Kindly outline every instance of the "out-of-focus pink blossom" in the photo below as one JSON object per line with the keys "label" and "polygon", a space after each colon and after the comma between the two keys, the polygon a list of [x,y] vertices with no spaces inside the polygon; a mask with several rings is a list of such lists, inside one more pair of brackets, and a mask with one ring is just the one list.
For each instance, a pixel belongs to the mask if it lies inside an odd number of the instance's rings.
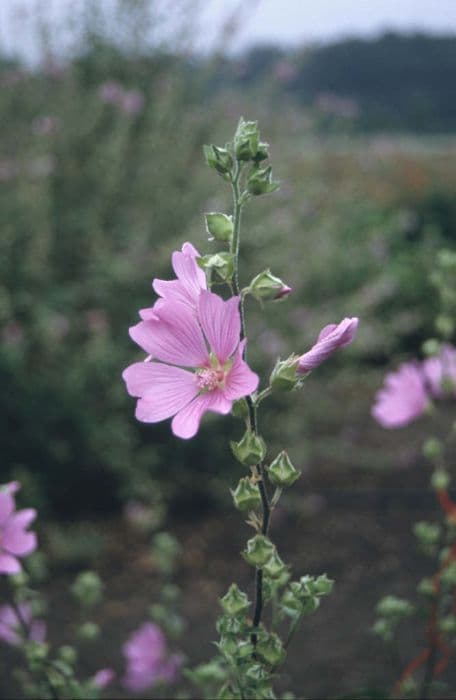
{"label": "out-of-focus pink blossom", "polygon": [[142,692],[161,682],[171,683],[176,680],[182,660],[179,655],[168,655],[165,636],[160,628],[155,624],[146,622],[134,632],[124,646],[123,651],[127,665],[125,677],[122,682],[125,688],[132,692]]}
{"label": "out-of-focus pink blossom", "polygon": [[99,95],[101,100],[106,103],[111,104],[119,105],[123,96],[124,92],[122,86],[118,82],[114,81],[107,81],[100,86],[99,91]]}
{"label": "out-of-focus pink blossom", "polygon": [[105,668],[98,671],[93,677],[92,682],[95,687],[99,689],[104,689],[110,685],[115,679],[116,675],[114,670],[109,668]]}
{"label": "out-of-focus pink blossom", "polygon": [[40,135],[50,135],[56,132],[58,128],[59,124],[58,118],[50,115],[45,115],[35,119],[32,123],[32,130],[35,134]]}
{"label": "out-of-focus pink blossom", "polygon": [[427,358],[422,364],[424,376],[429,390],[435,398],[440,398],[449,394],[455,394],[456,390],[456,349],[447,343],[442,349],[438,356]]}
{"label": "out-of-focus pink blossom", "polygon": [[414,362],[409,362],[401,364],[397,371],[386,375],[384,385],[381,390],[377,392],[372,410],[372,415],[384,428],[398,428],[406,425],[414,420],[424,413],[430,403],[430,399],[426,389],[423,371],[419,364]]}
{"label": "out-of-focus pink blossom", "polygon": [[153,315],[130,329],[130,336],[149,356],[152,361],[135,363],[122,372],[129,394],[137,398],[136,416],[139,421],[154,423],[173,417],[172,430],[176,436],[186,439],[193,437],[198,430],[201,418],[206,411],[226,414],[230,412],[233,402],[255,391],[258,384],[258,376],[250,370],[243,358],[245,340],[240,342],[239,296],[225,301],[215,294],[203,289],[199,293],[195,312],[189,304],[177,300],[173,295],[153,307]]}
{"label": "out-of-focus pink blossom", "polygon": [[331,324],[322,329],[315,344],[311,349],[300,357],[297,370],[298,373],[306,373],[311,371],[317,367],[331,355],[334,351],[351,343],[355,336],[359,321],[355,316],[354,318],[345,318],[338,324]]}
{"label": "out-of-focus pink blossom", "polygon": [[143,94],[138,90],[130,90],[125,92],[124,93],[120,102],[120,106],[123,112],[127,114],[132,116],[141,112],[143,108],[145,103],[145,99]]}
{"label": "out-of-focus pink blossom", "polygon": [[20,557],[26,556],[34,551],[37,546],[37,539],[35,533],[27,531],[27,528],[36,516],[36,511],[32,509],[16,510],[14,494],[17,489],[17,482],[13,482],[0,488],[0,574],[18,574],[21,570]]}
{"label": "out-of-focus pink blossom", "polygon": [[23,638],[27,635],[28,640],[43,643],[46,637],[46,627],[45,622],[41,620],[33,619],[31,607],[28,603],[24,602],[18,605],[17,612],[12,606],[6,605],[0,607],[0,640],[12,646],[18,645]]}

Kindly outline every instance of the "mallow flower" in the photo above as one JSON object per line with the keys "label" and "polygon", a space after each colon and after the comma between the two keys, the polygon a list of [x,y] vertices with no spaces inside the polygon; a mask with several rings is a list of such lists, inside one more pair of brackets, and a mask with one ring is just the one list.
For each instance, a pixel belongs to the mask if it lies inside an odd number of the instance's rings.
{"label": "mallow flower", "polygon": [[46,637],[46,626],[45,622],[41,620],[33,619],[31,607],[28,603],[23,602],[18,605],[17,612],[11,605],[5,605],[0,608],[0,640],[10,645],[15,646],[19,644],[24,635],[24,625],[28,632],[28,640],[43,643]]}
{"label": "mallow flower", "polygon": [[37,546],[37,539],[35,533],[27,531],[27,528],[36,516],[36,510],[30,509],[16,510],[14,494],[20,488],[16,481],[0,487],[0,574],[18,574],[21,570],[20,557],[26,556],[34,551]]}
{"label": "mallow flower", "polygon": [[160,308],[164,301],[178,301],[189,306],[195,310],[201,290],[207,290],[206,276],[195,260],[201,255],[191,243],[187,242],[183,244],[181,251],[175,251],[172,255],[172,265],[177,279],[169,280],[163,280],[155,278],[152,283],[153,289],[160,298],[153,307],[141,310],[140,315],[143,320],[153,319],[155,316],[155,310]]}
{"label": "mallow flower", "polygon": [[126,660],[126,673],[122,682],[125,688],[132,692],[142,692],[161,682],[172,683],[176,678],[183,659],[178,655],[169,655],[167,650],[166,639],[161,629],[155,623],[145,622],[133,633],[123,647],[123,654]]}
{"label": "mallow flower", "polygon": [[423,361],[422,366],[425,379],[428,388],[431,394],[436,398],[440,398],[446,395],[455,395],[456,391],[456,349],[449,344],[445,344],[438,356],[430,357]]}
{"label": "mallow flower", "polygon": [[377,392],[372,410],[372,415],[384,428],[398,428],[408,424],[424,413],[430,403],[430,398],[427,392],[424,373],[419,363],[413,362],[402,363],[396,372],[388,373],[385,378],[384,386]]}
{"label": "mallow flower", "polygon": [[226,301],[210,291],[202,289],[195,304],[196,311],[188,304],[171,298],[154,309],[154,315],[130,328],[130,336],[149,356],[150,361],[136,363],[128,367],[123,374],[129,394],[137,398],[136,417],[139,421],[154,423],[173,417],[172,430],[175,435],[185,439],[193,437],[198,430],[201,418],[207,410],[228,415],[234,401],[256,391],[259,379],[243,359],[244,341],[240,342],[240,326],[239,297],[235,296]]}
{"label": "mallow flower", "polygon": [[351,343],[355,336],[359,321],[355,316],[354,318],[346,318],[337,324],[330,324],[323,328],[318,337],[317,341],[309,351],[299,357],[297,371],[300,374],[304,374],[313,370],[325,361],[334,351]]}
{"label": "mallow flower", "polygon": [[101,690],[106,688],[111,685],[114,680],[116,676],[115,671],[110,668],[103,668],[96,672],[91,680],[93,685],[97,688]]}

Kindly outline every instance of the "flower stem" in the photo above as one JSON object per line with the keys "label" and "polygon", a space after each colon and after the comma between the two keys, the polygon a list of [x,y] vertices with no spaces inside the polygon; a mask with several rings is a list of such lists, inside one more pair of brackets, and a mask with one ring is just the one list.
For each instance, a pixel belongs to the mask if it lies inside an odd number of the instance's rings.
{"label": "flower stem", "polygon": [[[241,223],[242,199],[240,188],[241,165],[237,161],[232,178],[232,186],[234,207],[233,214],[233,235],[231,243],[231,251],[234,257],[233,291],[240,296],[241,341],[246,337],[246,328],[243,295],[240,294],[239,275],[240,224]],[[252,644],[256,647],[257,639],[257,629],[261,621],[263,609],[263,570],[257,567],[255,575],[255,592],[253,626],[255,631],[251,635]],[[264,479],[265,475],[264,465],[261,460],[256,466],[259,478],[258,484],[261,496],[262,510],[262,524],[261,531],[263,535],[267,535],[269,527],[271,509],[267,490]],[[246,399],[249,416],[249,428],[253,433],[258,434],[257,403],[250,394]]]}

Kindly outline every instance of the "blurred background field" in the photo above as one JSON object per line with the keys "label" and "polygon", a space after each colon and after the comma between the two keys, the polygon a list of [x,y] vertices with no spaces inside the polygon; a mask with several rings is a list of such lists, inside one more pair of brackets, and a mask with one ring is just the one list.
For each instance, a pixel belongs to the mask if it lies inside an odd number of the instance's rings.
{"label": "blurred background field", "polygon": [[[323,325],[347,316],[361,317],[357,342],[311,376],[301,393],[270,399],[261,422],[275,450],[286,447],[305,475],[275,516],[279,542],[301,573],[326,573],[337,580],[334,595],[302,632],[289,659],[290,683],[298,696],[337,697],[365,690],[365,697],[380,697],[398,676],[380,643],[369,632],[376,600],[387,592],[407,595],[426,572],[426,562],[415,553],[410,527],[418,513],[431,514],[435,504],[426,496],[427,472],[419,450],[423,424],[390,434],[373,423],[369,409],[386,369],[415,353],[432,333],[437,301],[429,279],[438,249],[454,247],[456,228],[456,35],[390,33],[294,47],[265,45],[229,52],[243,19],[242,11],[227,18],[210,53],[196,49],[198,7],[192,2],[174,3],[170,18],[163,3],[120,1],[105,11],[102,3],[82,3],[79,18],[65,16],[66,48],[60,47],[51,25],[25,4],[15,21],[34,28],[38,58],[0,49],[0,405],[1,482],[18,478],[23,484],[21,503],[39,508],[41,541],[50,561],[51,633],[60,642],[70,635],[71,611],[66,590],[77,567],[95,566],[109,583],[101,615],[109,643],[99,643],[81,663],[109,664],[154,597],[155,575],[147,537],[134,532],[124,513],[132,502],[151,509],[151,516],[181,539],[184,552],[178,574],[191,633],[182,643],[192,662],[210,654],[216,600],[236,571],[246,584],[249,572],[237,555],[247,532],[238,533],[228,490],[242,474],[229,452],[228,439],[238,436],[239,427],[231,418],[210,417],[192,442],[174,440],[168,424],[138,425],[120,376],[124,367],[140,356],[126,333],[140,307],[152,305],[152,277],[171,277],[170,253],[189,239],[204,253],[214,250],[204,230],[203,212],[229,208],[228,189],[204,164],[201,145],[229,139],[240,115],[259,120],[282,189],[246,210],[241,273],[244,283],[267,265],[294,289],[287,301],[261,309],[248,303],[250,363],[266,377],[277,357],[307,350]],[[0,656],[0,696],[18,691],[6,670],[10,656]],[[410,653],[419,647],[419,633],[404,641]]]}

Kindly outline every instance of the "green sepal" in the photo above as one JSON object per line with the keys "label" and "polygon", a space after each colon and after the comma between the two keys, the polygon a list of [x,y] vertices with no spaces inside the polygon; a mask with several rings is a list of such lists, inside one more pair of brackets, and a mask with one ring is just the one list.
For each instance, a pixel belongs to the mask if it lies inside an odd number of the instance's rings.
{"label": "green sepal", "polygon": [[250,602],[247,595],[239,589],[237,585],[234,583],[229,587],[228,591],[222,599],[221,597],[220,603],[225,613],[233,618],[244,614],[246,610],[250,607]]}
{"label": "green sepal", "polygon": [[260,463],[264,459],[266,452],[266,446],[264,441],[261,437],[249,430],[247,430],[239,442],[237,443],[232,440],[230,444],[234,455],[238,461],[247,466],[254,466]]}
{"label": "green sepal", "polygon": [[252,482],[252,479],[248,477],[243,477],[239,482],[235,490],[231,490],[231,494],[236,508],[242,511],[249,511],[258,508],[261,504],[261,497],[258,485]]}
{"label": "green sepal", "polygon": [[275,550],[274,544],[264,535],[257,535],[249,540],[248,540],[246,548],[242,554],[246,561],[250,564],[259,568],[263,567],[268,562]]}
{"label": "green sepal", "polygon": [[216,240],[222,242],[228,242],[231,240],[233,233],[233,221],[231,216],[221,213],[216,213],[214,212],[205,214],[206,229],[209,236],[209,240]]}
{"label": "green sepal", "polygon": [[282,488],[291,486],[300,476],[301,472],[296,469],[291,462],[286,451],[279,452],[279,454],[268,467],[268,475],[270,480],[274,485]]}

